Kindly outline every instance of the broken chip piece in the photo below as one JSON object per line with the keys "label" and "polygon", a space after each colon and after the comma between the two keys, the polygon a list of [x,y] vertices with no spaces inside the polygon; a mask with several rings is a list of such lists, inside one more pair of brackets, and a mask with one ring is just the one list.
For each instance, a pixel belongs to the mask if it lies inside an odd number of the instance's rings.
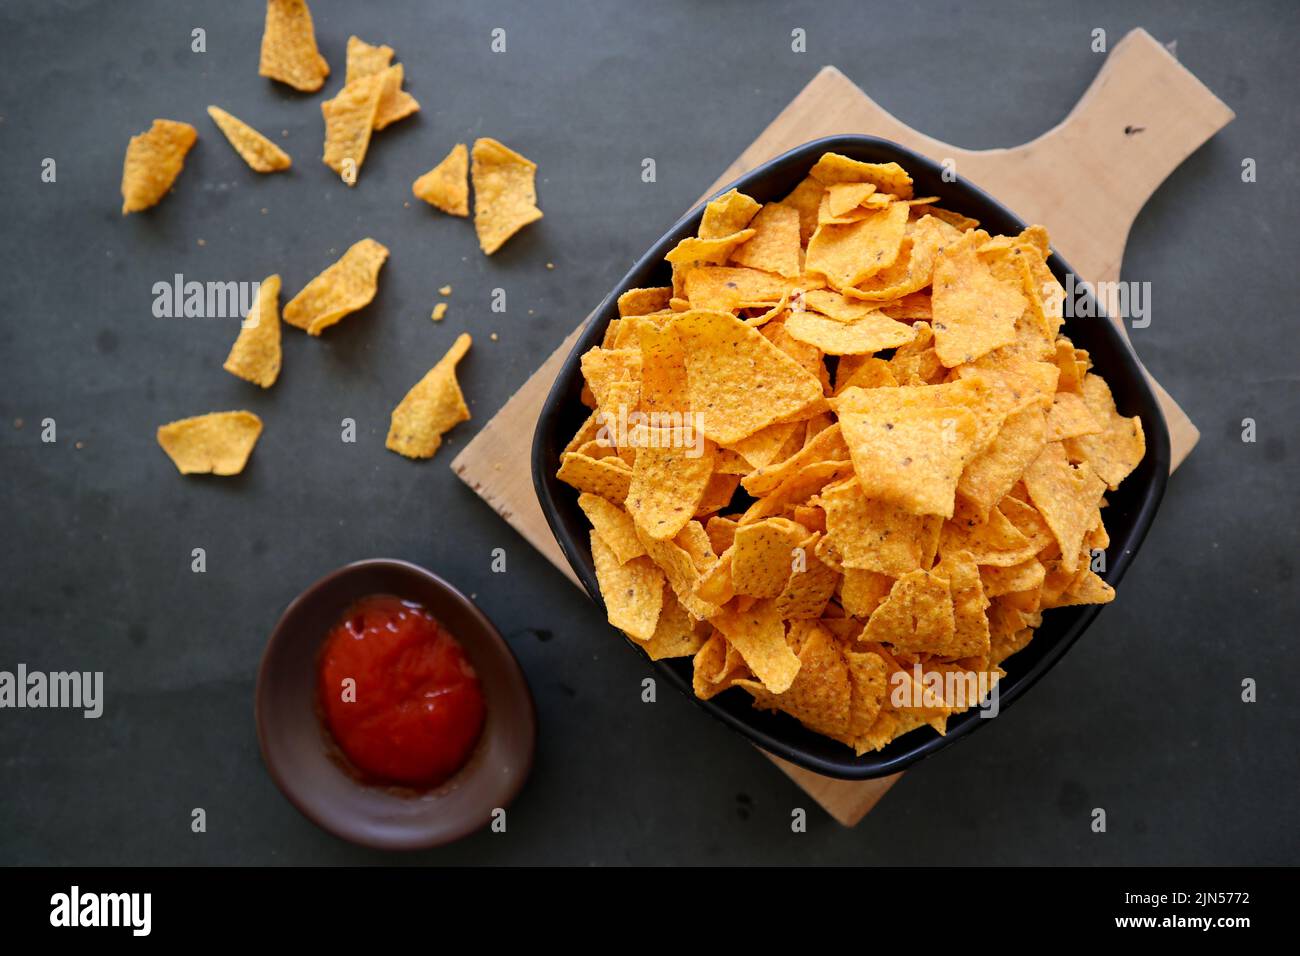
{"label": "broken chip piece", "polygon": [[472,151],[471,175],[475,196],[474,221],[480,245],[484,254],[491,255],[524,226],[542,218],[543,214],[536,204],[535,176],[537,165],[494,139],[480,138],[475,141]]}
{"label": "broken chip piece", "polygon": [[330,72],[328,64],[318,51],[310,11],[305,0],[268,0],[259,67],[259,75],[279,81],[304,92],[314,92],[320,89]]}
{"label": "broken chip piece", "polygon": [[123,199],[122,214],[127,214],[144,210],[155,205],[167,194],[183,167],[186,155],[197,139],[197,132],[191,124],[165,119],[155,119],[150,129],[131,138],[126,152],[121,187]]}
{"label": "broken chip piece", "polygon": [[412,192],[418,198],[451,215],[466,217],[469,212],[468,151],[464,143],[457,143],[445,158],[432,169],[418,178],[412,185]]}
{"label": "broken chip piece", "polygon": [[342,257],[310,281],[285,307],[283,313],[284,321],[315,336],[347,315],[364,307],[374,298],[378,287],[378,274],[389,254],[388,248],[367,237],[351,246]]}
{"label": "broken chip piece", "polygon": [[157,441],[182,474],[208,473],[226,476],[238,474],[243,470],[262,430],[262,422],[256,414],[243,410],[207,414],[171,422],[157,428]]}
{"label": "broken chip piece", "polygon": [[292,163],[290,156],[261,133],[229,113],[211,104],[207,109],[209,115],[221,130],[232,146],[254,171],[265,173],[279,171],[290,168]]}
{"label": "broken chip piece", "polygon": [[409,458],[431,458],[441,444],[443,435],[455,425],[471,418],[455,375],[456,365],[469,349],[472,341],[468,334],[462,333],[443,357],[406,395],[393,411],[385,447]]}
{"label": "broken chip piece", "polygon": [[226,371],[264,388],[269,388],[277,380],[282,361],[281,334],[278,301],[281,284],[280,275],[271,275],[262,281],[247,315],[242,322],[240,332],[223,366]]}

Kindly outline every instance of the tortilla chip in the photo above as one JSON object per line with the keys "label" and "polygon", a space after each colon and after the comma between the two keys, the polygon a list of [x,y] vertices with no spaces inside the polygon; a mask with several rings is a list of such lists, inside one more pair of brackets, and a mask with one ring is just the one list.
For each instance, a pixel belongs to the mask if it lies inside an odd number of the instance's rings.
{"label": "tortilla chip", "polygon": [[211,104],[207,109],[208,114],[220,129],[235,150],[254,171],[265,174],[290,168],[292,164],[290,156],[261,133],[229,113]]}
{"label": "tortilla chip", "polygon": [[845,568],[840,596],[842,604],[846,612],[855,617],[868,618],[888,596],[893,586],[894,578],[878,572],[859,568]]}
{"label": "tortilla chip", "polygon": [[197,131],[187,123],[155,118],[149,130],[131,138],[126,151],[121,186],[123,200],[122,215],[144,210],[155,205],[168,193],[183,167],[185,157],[197,138]]}
{"label": "tortilla chip", "polygon": [[818,212],[825,189],[824,185],[810,176],[801,181],[790,194],[782,200],[782,204],[796,209],[800,217],[800,242],[806,244],[818,226]]}
{"label": "tortilla chip", "polygon": [[659,540],[652,538],[641,528],[637,526],[637,533],[649,557],[664,573],[677,598],[696,620],[714,617],[720,610],[719,605],[697,596],[696,590],[704,574],[700,566],[698,546],[693,543],[692,538],[696,532],[704,537],[703,545],[711,550],[707,537],[698,522],[691,522],[672,540]]}
{"label": "tortilla chip", "polygon": [[181,474],[211,474],[227,476],[241,473],[262,431],[262,423],[259,417],[251,412],[241,410],[208,414],[179,420],[160,426],[157,430],[158,443],[173,462]]}
{"label": "tortilla chip", "polygon": [[1075,392],[1063,391],[1055,394],[1053,404],[1047,416],[1047,441],[1055,441],[1097,434],[1102,431],[1103,425],[1093,415],[1083,397]]}
{"label": "tortilla chip", "polygon": [[727,607],[711,619],[714,625],[738,651],[748,666],[767,691],[778,695],[789,689],[802,664],[786,641],[785,625],[774,602],[770,600],[759,600],[744,612]]}
{"label": "tortilla chip", "polygon": [[561,464],[556,477],[581,491],[602,497],[621,505],[627,496],[631,480],[632,468],[616,455],[610,457],[597,459],[578,452],[567,452],[561,455]]}
{"label": "tortilla chip", "polygon": [[451,215],[467,217],[469,212],[468,149],[464,143],[457,143],[442,161],[415,181],[412,186],[412,192],[418,198]]}
{"label": "tortilla chip", "polygon": [[1096,524],[1102,495],[1107,483],[1096,474],[1088,464],[1071,465],[1060,443],[1050,443],[1026,472],[1023,480],[1033,503],[1043,517],[1060,546],[1063,567],[1071,573],[1078,567],[1078,557],[1086,532]]}
{"label": "tortilla chip", "polygon": [[648,640],[637,640],[651,660],[656,660],[694,656],[705,643],[708,628],[693,619],[677,600],[671,589],[665,584],[663,591],[662,608],[653,634]]}
{"label": "tortilla chip", "polygon": [[672,429],[656,429],[640,428],[636,438],[637,453],[626,503],[628,514],[651,537],[657,540],[673,539],[694,516],[711,478],[713,469],[713,456],[707,445],[699,455]]}
{"label": "tortilla chip", "polygon": [[385,77],[374,122],[374,130],[381,130],[395,122],[419,111],[419,103],[408,93],[401,89],[404,78],[404,68],[400,64],[390,69],[394,49],[385,45],[375,46],[367,43],[354,35],[349,37],[347,48],[346,84],[370,75],[383,73]]}
{"label": "tortilla chip", "polygon": [[258,291],[223,367],[228,372],[264,388],[269,388],[277,380],[282,360],[280,322],[278,304],[281,280],[279,275],[271,275],[260,283]]}
{"label": "tortilla chip", "polygon": [[811,622],[802,632],[797,660],[799,667],[790,685],[784,692],[774,693],[761,683],[743,680],[737,683],[753,694],[755,707],[768,710],[778,710],[789,714],[813,731],[834,736],[843,735],[849,726],[852,703],[852,688],[848,666],[836,640],[825,628]]}
{"label": "tortilla chip", "polygon": [[916,332],[911,326],[895,321],[879,311],[871,311],[860,318],[846,322],[807,312],[793,314],[784,323],[791,336],[832,355],[862,355],[893,348],[908,343],[916,337]]}
{"label": "tortilla chip", "polygon": [[995,349],[1013,342],[1016,335],[1016,321],[1026,308],[1026,300],[1018,284],[997,279],[976,252],[971,241],[961,241],[944,247],[934,267],[932,301],[936,353],[945,367],[971,362]]}
{"label": "tortilla chip", "polygon": [[322,161],[337,173],[350,188],[356,184],[367,152],[381,95],[388,77],[388,72],[366,76],[344,86],[334,98],[320,103],[325,125],[325,137]]}
{"label": "tortilla chip", "polygon": [[[809,537],[805,528],[785,518],[769,518],[761,521],[741,525],[736,529],[732,551],[731,576],[736,593],[765,598],[775,598],[782,594],[790,577],[794,561],[794,553]],[[805,562],[812,555],[804,554]]]}
{"label": "tortilla chip", "polygon": [[971,553],[964,551],[945,552],[935,574],[947,577],[954,611],[954,635],[938,654],[946,658],[986,656],[990,649],[990,634],[986,611],[990,602],[984,592],[980,569]]}
{"label": "tortilla chip", "polygon": [[[952,517],[956,487],[965,465],[973,453],[977,423],[969,410],[958,406],[888,408],[881,405],[871,408],[860,405],[857,411],[840,410],[840,423],[859,482],[874,496],[916,514]],[[871,392],[895,393],[900,389],[878,389]]]}
{"label": "tortilla chip", "polygon": [[645,549],[638,538],[632,518],[622,508],[605,498],[594,494],[581,493],[577,501],[595,530],[613,553],[620,564],[624,564],[633,559],[645,555]]}
{"label": "tortilla chip", "polygon": [[[704,312],[686,312],[672,323],[683,345],[691,407],[702,415],[704,435],[725,446],[747,437],[779,419],[793,417],[823,396],[820,382],[760,334],[729,314]],[[751,400],[756,391],[763,395],[762,403]]]}
{"label": "tortilla chip", "polygon": [[672,295],[671,287],[629,289],[618,297],[617,304],[620,317],[647,315],[667,309]]}
{"label": "tortilla chip", "polygon": [[707,203],[698,232],[699,239],[718,239],[734,235],[747,228],[762,206],[750,197],[733,189]]}
{"label": "tortilla chip", "polygon": [[317,336],[349,314],[369,304],[377,292],[379,271],[389,255],[388,249],[373,239],[366,238],[352,245],[339,260],[329,266],[309,282],[284,308],[283,319],[289,324],[306,330],[310,335]]}
{"label": "tortilla chip", "polygon": [[[766,307],[779,303],[789,293],[791,286],[790,280],[754,269],[713,265],[690,265],[683,273],[683,290],[691,309],[699,310],[728,312],[743,308]],[[701,250],[691,249],[683,254],[692,255]]]}
{"label": "tortilla chip", "polygon": [[748,225],[756,231],[753,236],[734,250],[731,260],[741,265],[792,278],[800,275],[801,250],[798,211],[787,205],[769,203],[761,209]]}
{"label": "tortilla chip", "polygon": [[469,349],[472,339],[467,333],[462,333],[444,356],[406,395],[393,411],[386,445],[388,449],[410,458],[431,458],[441,444],[443,435],[457,424],[471,418],[455,375],[455,367]]}
{"label": "tortilla chip", "polygon": [[824,185],[848,182],[873,184],[879,192],[890,194],[904,200],[913,198],[912,179],[904,168],[893,162],[880,164],[857,161],[840,154],[825,153],[810,170],[810,176]]}
{"label": "tortilla chip", "polygon": [[821,225],[809,241],[806,253],[806,270],[824,275],[837,290],[854,286],[892,264],[898,257],[907,225],[907,205],[898,203],[869,215],[860,221],[846,225]]}
{"label": "tortilla chip", "polygon": [[836,551],[845,569],[854,568],[874,571],[894,577],[899,577],[922,566],[933,530],[941,521],[938,517],[916,515],[898,506],[874,497],[868,497],[856,476],[824,487],[815,500],[826,512],[827,539]]}
{"label": "tortilla chip", "polygon": [[981,519],[987,518],[989,512],[1010,490],[1027,468],[1041,453],[1047,442],[1045,417],[1039,407],[1031,405],[1008,415],[993,442],[967,464],[958,482],[957,493]]}
{"label": "tortilla chip", "polygon": [[1072,437],[1063,444],[1071,458],[1087,461],[1094,471],[1104,479],[1111,490],[1117,489],[1124,478],[1134,470],[1145,456],[1145,439],[1141,421],[1139,417],[1126,418],[1118,414],[1108,386],[1100,376],[1089,373],[1083,378],[1082,387],[1084,399],[1094,419],[1104,424],[1099,433]]}
{"label": "tortilla chip", "polygon": [[887,598],[872,614],[863,633],[863,640],[879,642],[904,651],[933,653],[943,655],[953,644],[955,632],[954,611],[948,580],[933,572],[914,570],[900,577],[894,584]]}
{"label": "tortilla chip", "polygon": [[471,176],[475,194],[475,227],[483,253],[491,255],[523,227],[542,218],[543,214],[536,204],[535,176],[537,165],[494,139],[480,138],[475,141],[472,152]]}
{"label": "tortilla chip", "polygon": [[614,553],[594,529],[590,534],[590,543],[597,580],[605,603],[609,622],[634,638],[647,641],[654,637],[662,608],[664,593],[664,575],[647,557],[638,557],[626,563],[620,563]]}
{"label": "tortilla chip", "polygon": [[311,15],[305,0],[268,0],[260,54],[259,75],[279,81],[304,92],[314,92],[320,89],[330,72],[328,64],[317,49]]}

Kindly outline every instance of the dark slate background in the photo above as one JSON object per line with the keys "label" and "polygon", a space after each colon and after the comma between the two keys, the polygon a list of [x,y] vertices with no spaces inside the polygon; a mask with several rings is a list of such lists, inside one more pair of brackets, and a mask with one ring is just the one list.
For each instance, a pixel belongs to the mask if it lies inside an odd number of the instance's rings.
{"label": "dark slate background", "polygon": [[[1297,198],[1297,6],[1289,3],[1057,3],[757,4],[737,2],[494,4],[312,0],[319,42],[340,83],[348,34],[394,45],[423,112],[377,136],[354,191],[320,165],[320,95],[300,95],[257,76],[262,3],[10,1],[0,10],[2,265],[0,668],[104,670],[108,707],[98,722],[64,711],[0,711],[0,863],[377,863],[393,859],[337,841],[299,816],[264,773],[252,722],[253,679],[267,633],[285,604],[313,579],[350,560],[387,555],[425,564],[475,596],[514,646],[536,694],[541,730],[536,768],[501,837],[484,834],[398,863],[1294,863],[1300,861],[1296,559],[1297,350],[1294,329]],[[1200,446],[1171,482],[1162,510],[1117,602],[1051,675],[992,727],[911,771],[856,830],[842,830],[750,747],[674,693],[646,706],[637,694],[648,665],[622,645],[587,601],[452,475],[449,461],[631,264],[825,63],[837,65],[896,115],[938,138],[975,148],[1019,144],[1060,121],[1104,62],[1088,45],[1095,26],[1114,41],[1144,25],[1235,110],[1239,118],[1175,172],[1150,201],[1131,234],[1123,277],[1153,283],[1154,322],[1132,336],[1142,358],[1204,431]],[[284,276],[284,301],[352,242],[370,234],[393,249],[374,304],[315,341],[286,328],[282,379],[264,394],[219,369],[235,330],[231,320],[153,319],[151,285],[178,273],[202,281]],[[493,135],[538,162],[543,220],[485,259],[470,225],[408,202],[410,183],[458,141]],[[463,329],[476,337],[460,377],[474,414],[432,462],[412,463],[383,449],[390,409]],[[235,479],[181,479],[154,442],[156,425],[183,416],[242,406],[261,414],[267,428],[246,472]],[[120,217],[118,188],[125,141],[159,116],[190,121],[201,133],[174,193],[150,214]],[[248,171],[203,113],[214,102],[275,137],[295,158],[291,174],[262,177]],[[428,315],[442,284],[455,286],[447,319],[435,326]],[[808,833],[789,832],[794,806],[811,808]],[[1107,808],[1109,833],[1090,833],[1089,811]],[[489,31],[507,28],[508,53],[489,53]],[[508,314],[489,312],[491,288],[508,290]],[[508,549],[509,574],[489,572],[494,547]],[[339,442],[341,418],[360,423],[356,445]],[[208,833],[190,833],[191,808],[207,809]],[[1240,702],[1243,677],[1259,681],[1259,703]],[[791,28],[807,29],[808,53],[789,51]],[[644,156],[657,158],[658,183],[639,181]],[[1240,182],[1242,158],[1258,161],[1258,184]],[[207,549],[207,574],[190,573],[193,547]],[[42,158],[57,159],[57,184],[40,182]],[[1242,418],[1257,419],[1258,443],[1240,441]],[[193,27],[207,29],[207,53],[189,51]],[[39,441],[43,418],[57,420],[57,444]]]}

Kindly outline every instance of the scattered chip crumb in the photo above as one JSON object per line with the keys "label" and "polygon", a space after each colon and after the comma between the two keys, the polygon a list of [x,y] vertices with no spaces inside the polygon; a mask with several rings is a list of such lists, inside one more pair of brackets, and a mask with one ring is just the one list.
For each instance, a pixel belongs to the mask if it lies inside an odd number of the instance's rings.
{"label": "scattered chip crumb", "polygon": [[545,267],[549,270],[554,270],[555,266],[553,262],[547,262]]}
{"label": "scattered chip crumb", "polygon": [[17,429],[22,429],[24,424],[23,418],[16,418],[14,421],[14,427]]}
{"label": "scattered chip crumb", "polygon": [[449,284],[443,286],[439,288],[439,294],[445,296],[449,296],[452,292],[452,286]]}
{"label": "scattered chip crumb", "polygon": [[445,316],[447,309],[447,303],[441,302],[435,305],[431,314],[432,320],[436,322],[442,320]]}
{"label": "scattered chip crumb", "polygon": [[494,332],[490,334],[490,339],[493,341],[498,341],[499,338],[497,333]]}
{"label": "scattered chip crumb", "polygon": [[410,204],[409,201],[404,201],[403,206],[405,208],[410,208]]}
{"label": "scattered chip crumb", "polygon": [[84,448],[84,443],[81,441],[77,441],[74,443],[74,447],[76,450],[80,450]]}
{"label": "scattered chip crumb", "polygon": [[206,240],[201,238],[197,240],[197,245],[201,247],[206,246]]}
{"label": "scattered chip crumb", "polygon": [[267,215],[268,211],[267,207],[262,207],[259,212],[263,215]]}

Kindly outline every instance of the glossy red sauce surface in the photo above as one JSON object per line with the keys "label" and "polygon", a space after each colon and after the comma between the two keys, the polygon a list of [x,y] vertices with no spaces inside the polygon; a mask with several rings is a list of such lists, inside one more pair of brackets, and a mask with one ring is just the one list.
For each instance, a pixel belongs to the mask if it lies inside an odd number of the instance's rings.
{"label": "glossy red sauce surface", "polygon": [[326,726],[350,761],[371,782],[433,789],[455,774],[466,763],[482,731],[487,709],[478,677],[457,640],[421,605],[381,594],[366,598],[354,605],[330,631],[319,664],[319,692]]}

